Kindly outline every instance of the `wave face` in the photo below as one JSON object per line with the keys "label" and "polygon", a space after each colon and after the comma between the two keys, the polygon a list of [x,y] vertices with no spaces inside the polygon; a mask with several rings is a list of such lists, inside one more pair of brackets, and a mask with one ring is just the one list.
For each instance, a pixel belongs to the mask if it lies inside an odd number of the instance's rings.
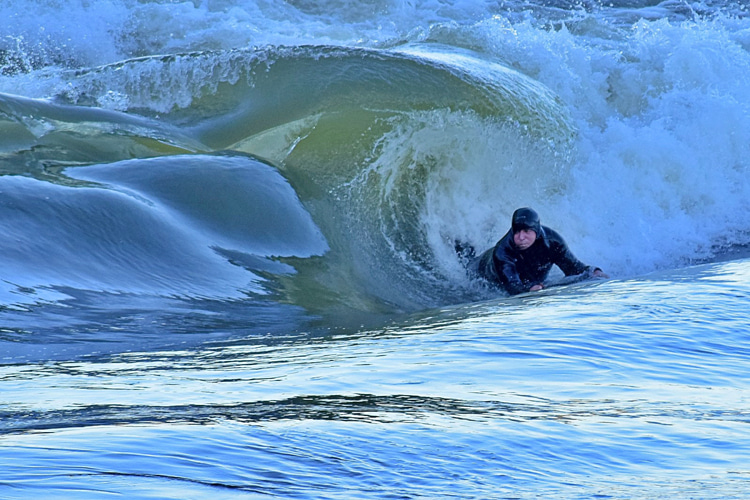
{"label": "wave face", "polygon": [[14,290],[67,288],[117,293],[236,299],[247,295],[301,307],[316,314],[345,310],[376,312],[410,311],[487,297],[486,291],[468,280],[453,251],[453,240],[467,241],[481,249],[491,246],[507,229],[510,213],[519,206],[534,205],[545,223],[561,231],[580,258],[624,278],[712,259],[749,244],[747,161],[750,145],[750,97],[745,79],[750,63],[744,7],[731,3],[685,7],[675,3],[631,2],[620,5],[554,3],[432,2],[398,5],[386,2],[320,4],[316,2],[172,4],[114,1],[93,5],[67,2],[66,24],[49,23],[43,33],[32,29],[39,19],[53,19],[58,10],[38,3],[1,8],[15,23],[4,28],[0,80],[4,224],[15,240],[6,244],[7,301],[15,305]]}

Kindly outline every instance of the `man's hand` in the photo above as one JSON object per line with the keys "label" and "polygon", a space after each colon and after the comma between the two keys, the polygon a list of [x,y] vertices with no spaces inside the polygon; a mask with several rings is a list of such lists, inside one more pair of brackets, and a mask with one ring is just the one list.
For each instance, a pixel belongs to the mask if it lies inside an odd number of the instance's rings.
{"label": "man's hand", "polygon": [[601,270],[601,269],[598,268],[594,270],[593,275],[594,277],[605,278],[609,278],[609,275],[608,275]]}
{"label": "man's hand", "polygon": [[543,289],[545,287],[541,284],[539,284],[532,286],[530,289],[530,291],[538,291]]}

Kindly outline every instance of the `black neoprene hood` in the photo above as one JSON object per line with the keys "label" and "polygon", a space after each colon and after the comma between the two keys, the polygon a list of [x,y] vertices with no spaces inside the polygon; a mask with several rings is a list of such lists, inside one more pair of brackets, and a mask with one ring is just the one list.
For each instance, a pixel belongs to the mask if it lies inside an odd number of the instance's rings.
{"label": "black neoprene hood", "polygon": [[537,235],[541,235],[541,224],[537,212],[530,208],[524,207],[526,208],[520,208],[515,211],[512,217],[512,231],[515,233],[523,229],[530,229],[535,231]]}

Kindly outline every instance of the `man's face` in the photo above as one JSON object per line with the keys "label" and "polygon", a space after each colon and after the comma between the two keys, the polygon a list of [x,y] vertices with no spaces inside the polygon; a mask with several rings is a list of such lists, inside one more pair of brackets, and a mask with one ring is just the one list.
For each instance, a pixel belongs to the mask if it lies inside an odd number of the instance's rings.
{"label": "man's face", "polygon": [[522,229],[514,233],[513,237],[515,245],[521,250],[525,250],[532,246],[535,241],[537,236],[535,231],[531,229]]}

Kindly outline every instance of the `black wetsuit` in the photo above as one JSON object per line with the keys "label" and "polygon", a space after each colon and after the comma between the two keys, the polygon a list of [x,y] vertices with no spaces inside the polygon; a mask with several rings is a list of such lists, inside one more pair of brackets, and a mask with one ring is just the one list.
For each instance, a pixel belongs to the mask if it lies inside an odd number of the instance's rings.
{"label": "black wetsuit", "polygon": [[557,265],[566,276],[577,275],[586,272],[594,272],[593,268],[581,262],[574,256],[561,236],[555,231],[545,226],[540,226],[536,240],[532,246],[523,251],[518,248],[513,240],[513,230],[509,231],[494,247],[489,249],[475,259],[472,266],[480,276],[492,283],[502,286],[509,294],[513,295],[529,291],[532,286],[543,283],[551,269],[552,265]]}

